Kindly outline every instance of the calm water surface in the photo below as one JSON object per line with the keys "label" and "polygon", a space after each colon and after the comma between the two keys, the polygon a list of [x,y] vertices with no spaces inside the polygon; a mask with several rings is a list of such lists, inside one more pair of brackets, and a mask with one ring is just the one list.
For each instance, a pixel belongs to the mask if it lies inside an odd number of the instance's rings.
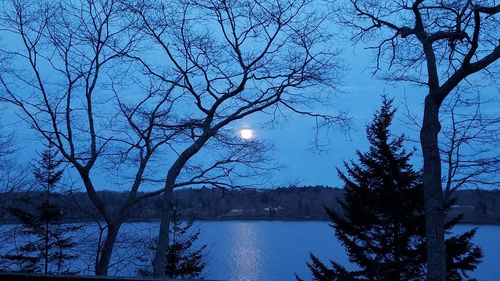
{"label": "calm water surface", "polygon": [[[210,260],[205,277],[222,280],[243,280],[247,281],[266,280],[294,280],[294,272],[306,280],[310,280],[310,274],[305,264],[309,259],[309,252],[313,253],[322,260],[334,259],[341,264],[347,264],[347,257],[343,248],[337,240],[327,222],[250,221],[216,221],[212,222],[199,222],[198,225],[202,231],[200,239],[211,245]],[[474,241],[483,248],[485,256],[484,260],[472,276],[480,280],[500,280],[500,226],[493,226],[485,225],[481,226],[461,225],[454,229],[459,233],[475,227],[479,228]]]}
{"label": "calm water surface", "polygon": [[[288,221],[202,221],[195,224],[201,231],[199,244],[208,244],[208,264],[203,276],[205,279],[237,281],[279,281],[294,280],[295,272],[305,280],[310,280],[310,274],[305,263],[309,260],[309,252],[313,253],[326,263],[330,258],[344,265],[348,265],[347,257],[343,248],[336,239],[327,222],[309,221],[292,222]],[[116,245],[116,249],[113,255],[110,271],[110,275],[135,275],[138,267],[149,264],[152,258],[152,254],[148,247],[148,242],[157,235],[158,223],[127,223],[123,227]],[[484,226],[461,225],[455,228],[454,232],[463,232],[475,227],[479,228],[474,241],[482,247],[485,257],[477,270],[470,276],[481,280],[495,281],[500,279],[500,226]],[[75,254],[79,256],[78,260],[71,264],[72,269],[80,270],[82,274],[93,274],[93,263],[97,238],[97,227],[93,225],[86,225],[80,233],[74,238],[79,241]]]}
{"label": "calm water surface", "polygon": [[309,274],[306,265],[310,252],[321,258],[326,259],[335,255],[336,260],[342,263],[347,262],[347,257],[341,245],[336,241],[332,231],[327,222],[294,222],[272,221],[219,221],[215,222],[202,222],[198,223],[202,233],[200,239],[211,245],[210,262],[207,268],[206,277],[221,280],[294,280],[294,272],[308,280]]}

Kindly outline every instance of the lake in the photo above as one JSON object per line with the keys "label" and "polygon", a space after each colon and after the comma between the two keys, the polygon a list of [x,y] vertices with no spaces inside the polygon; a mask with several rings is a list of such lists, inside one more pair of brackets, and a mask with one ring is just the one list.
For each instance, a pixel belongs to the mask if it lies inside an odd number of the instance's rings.
{"label": "lake", "polygon": [[[294,273],[298,274],[305,280],[310,280],[310,274],[305,262],[309,260],[309,252],[313,253],[323,261],[333,258],[341,264],[347,264],[347,256],[343,248],[336,239],[332,230],[326,222],[320,222],[261,221],[218,221],[216,222],[203,222],[197,223],[202,231],[200,239],[211,245],[210,263],[207,268],[206,277],[215,279],[228,280],[243,280],[247,281],[260,280],[294,280]],[[472,276],[480,280],[496,280],[500,274],[500,226],[493,226],[485,225],[481,226],[461,225],[454,229],[458,232],[462,232],[478,226],[479,228],[474,241],[482,247],[485,255],[484,260]]]}
{"label": "lake", "polygon": [[[306,280],[310,280],[310,274],[306,266],[310,251],[324,261],[331,258],[342,264],[347,264],[347,257],[344,250],[336,239],[327,222],[319,221],[199,221],[194,224],[201,229],[199,243],[208,245],[208,264],[202,276],[207,279],[224,280],[258,281],[256,280],[275,281],[294,280],[294,272]],[[128,223],[124,225],[122,234],[119,241],[110,273],[114,275],[134,275],[137,268],[146,263],[140,261],[139,257],[145,257],[146,261],[151,258],[151,253],[148,249],[147,241],[155,236],[157,232],[158,223],[153,222],[143,223]],[[485,258],[476,271],[471,275],[479,280],[495,280],[500,274],[500,226],[483,225],[479,226],[469,225],[458,225],[454,231],[462,232],[475,227],[479,228],[474,241],[481,246],[485,254]],[[95,251],[96,226],[86,225],[77,252],[80,258],[73,266],[88,274],[92,273],[92,262]]]}

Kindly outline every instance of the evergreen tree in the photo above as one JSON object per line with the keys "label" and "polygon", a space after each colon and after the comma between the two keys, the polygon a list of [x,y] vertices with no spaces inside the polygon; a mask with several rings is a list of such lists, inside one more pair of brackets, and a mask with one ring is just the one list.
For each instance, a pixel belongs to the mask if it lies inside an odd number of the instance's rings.
{"label": "evergreen tree", "polygon": [[55,195],[54,191],[62,177],[64,170],[61,166],[63,163],[59,157],[57,152],[50,143],[45,150],[40,154],[41,158],[38,162],[33,172],[35,180],[37,184],[37,189],[42,191],[43,200],[40,202],[36,202],[31,198],[23,198],[19,203],[22,207],[16,206],[12,206],[8,208],[10,214],[17,218],[22,225],[22,234],[27,242],[14,251],[16,252],[5,256],[6,259],[16,262],[19,266],[19,270],[25,272],[41,272],[46,274],[51,273],[72,273],[67,270],[65,262],[69,260],[73,260],[78,257],[67,252],[76,246],[68,234],[75,231],[81,227],[77,226],[63,226],[61,222],[64,216],[63,210],[51,201]]}
{"label": "evergreen tree", "polygon": [[[166,276],[170,278],[199,278],[206,265],[205,258],[207,245],[203,245],[199,247],[195,247],[194,243],[198,240],[200,233],[199,229],[193,230],[193,220],[183,220],[175,209],[172,216],[170,233],[171,239],[167,253],[167,257]],[[141,268],[138,272],[140,276],[151,276],[152,272],[145,268]],[[155,250],[157,241],[150,249]]]}
{"label": "evergreen tree", "polygon": [[167,261],[166,276],[172,278],[195,278],[200,276],[206,265],[205,259],[205,252],[207,245],[203,245],[198,248],[194,248],[194,243],[198,240],[200,233],[200,229],[192,230],[193,222],[192,220],[186,221],[182,221],[177,212],[174,212],[174,216],[172,220],[172,242],[169,246],[167,254]]}
{"label": "evergreen tree", "polygon": [[[344,182],[345,198],[339,201],[343,212],[337,212],[327,209],[336,236],[346,249],[350,261],[358,268],[352,272],[331,259],[331,268],[321,262],[318,258],[311,254],[311,261],[308,265],[315,280],[379,280],[383,281],[418,280],[425,280],[426,262],[425,239],[425,226],[422,181],[420,173],[415,172],[409,162],[412,155],[403,148],[403,136],[392,137],[389,129],[396,111],[392,107],[392,101],[384,97],[382,107],[375,113],[373,123],[368,126],[366,131],[370,146],[369,151],[364,153],[357,151],[358,162],[344,163],[346,174],[338,170],[340,178]],[[467,278],[467,272],[475,269],[482,256],[481,249],[470,241],[477,230],[472,230],[459,235],[452,235],[450,231],[460,220],[460,216],[450,219],[446,225],[448,238],[446,242],[447,250],[447,280],[463,280]],[[447,212],[455,200],[449,200],[446,206]]]}

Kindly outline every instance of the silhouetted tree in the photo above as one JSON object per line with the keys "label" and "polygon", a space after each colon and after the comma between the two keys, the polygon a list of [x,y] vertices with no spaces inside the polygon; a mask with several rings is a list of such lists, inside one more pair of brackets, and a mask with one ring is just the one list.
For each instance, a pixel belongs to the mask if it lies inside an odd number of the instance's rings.
{"label": "silhouetted tree", "polygon": [[182,221],[177,212],[174,212],[174,217],[172,221],[172,241],[169,247],[167,261],[166,276],[172,278],[199,277],[206,265],[205,258],[205,252],[207,245],[203,245],[198,248],[193,244],[198,240],[200,233],[200,229],[192,230],[193,221]]}
{"label": "silhouetted tree", "polygon": [[[134,54],[133,58],[143,65],[143,71],[156,83],[174,84],[181,96],[168,98],[178,100],[172,108],[180,114],[174,118],[165,118],[161,125],[165,127],[179,127],[170,121],[185,120],[189,128],[181,133],[186,137],[180,145],[172,143],[174,150],[179,153],[168,163],[163,196],[163,207],[160,224],[159,241],[154,260],[154,272],[156,277],[162,277],[167,261],[169,227],[173,204],[173,191],[177,188],[185,173],[200,154],[207,150],[213,142],[226,139],[227,134],[231,135],[229,128],[239,120],[263,111],[297,113],[315,118],[321,126],[347,125],[344,114],[326,115],[314,113],[312,105],[322,101],[328,91],[315,91],[321,87],[337,86],[338,65],[334,51],[330,50],[331,37],[324,28],[324,16],[311,1],[302,0],[226,1],[206,1],[188,0],[173,4],[169,1],[130,1],[129,9],[139,20],[139,31],[152,41],[144,43],[150,48],[158,50],[159,60],[150,60],[146,52]],[[237,180],[228,182],[229,177],[225,175],[216,178],[218,183],[210,185],[220,187],[232,187]],[[234,172],[233,167],[224,168],[224,172]],[[200,182],[198,177],[194,179],[200,185],[206,185],[206,181]],[[219,170],[217,166],[226,161],[219,161],[212,170]],[[248,146],[256,141],[243,141]],[[245,153],[246,158],[255,156],[251,153]]]}
{"label": "silhouetted tree", "polygon": [[[198,229],[193,230],[193,220],[182,220],[178,212],[174,211],[171,223],[170,235],[171,239],[167,253],[167,265],[165,271],[165,275],[170,278],[196,278],[200,276],[206,265],[205,257],[207,245],[196,246],[195,244],[198,239],[201,231]],[[138,271],[141,276],[151,276],[152,272],[147,269],[143,268]],[[150,249],[155,251],[157,244],[157,240]]]}
{"label": "silhouetted tree", "polygon": [[[76,259],[76,255],[69,254],[68,250],[74,248],[75,244],[67,234],[78,229],[78,226],[63,226],[60,224],[64,214],[63,210],[58,206],[50,201],[54,195],[54,191],[63,174],[64,170],[61,166],[63,164],[62,159],[58,158],[58,154],[50,143],[42,153],[38,165],[34,170],[34,176],[39,189],[43,190],[43,200],[36,205],[33,212],[29,210],[30,205],[37,204],[30,198],[23,198],[23,204],[20,206],[12,206],[8,208],[10,214],[19,220],[22,225],[22,233],[26,238],[27,242],[17,249],[15,254],[7,254],[6,259],[17,262],[19,266],[20,271],[29,272],[58,273],[70,273],[65,266],[66,261]],[[43,268],[39,267],[43,264]]]}
{"label": "silhouetted tree", "polygon": [[[330,47],[331,36],[323,30],[324,14],[316,11],[313,4],[305,0],[228,1],[222,2],[186,1],[123,1],[119,0],[59,1],[35,1],[11,0],[0,8],[2,30],[11,34],[12,44],[0,44],[2,65],[0,76],[1,99],[9,101],[38,136],[51,141],[79,177],[106,231],[100,236],[95,263],[96,275],[107,275],[114,247],[121,227],[132,209],[143,200],[163,193],[159,240],[154,268],[157,276],[164,273],[174,188],[197,185],[231,188],[244,175],[263,174],[265,143],[257,140],[249,141],[235,138],[232,126],[237,120],[268,110],[278,115],[295,112],[315,118],[320,126],[348,125],[343,114],[328,116],[313,113],[312,105],[330,95],[325,89],[337,85],[339,69],[335,51]],[[118,212],[111,212],[110,203],[98,195],[95,184],[96,170],[113,178],[114,189],[128,190],[127,198],[121,202]],[[141,186],[154,183],[164,179],[165,185],[146,193],[139,194]],[[162,147],[179,153],[173,158],[156,157]],[[211,157],[197,157],[205,153]]]}
{"label": "silhouetted tree", "polygon": [[[332,268],[328,268],[318,258],[311,254],[311,261],[308,265],[315,280],[422,280],[426,276],[425,222],[422,179],[421,174],[415,171],[409,162],[412,154],[403,148],[403,136],[391,137],[389,128],[396,112],[392,107],[392,101],[384,97],[383,104],[380,110],[376,112],[373,123],[367,127],[367,135],[370,145],[368,152],[357,152],[358,162],[345,163],[346,173],[338,171],[340,177],[345,184],[345,199],[339,202],[343,212],[337,212],[327,209],[330,218],[337,237],[346,248],[350,261],[357,266],[357,270],[351,271],[331,260]],[[479,247],[470,242],[476,231],[471,230],[459,235],[451,235],[450,230],[460,221],[461,215],[448,221],[445,226],[450,237],[446,240],[447,258],[447,280],[462,280],[467,277],[467,271],[474,270],[482,257],[482,253]],[[445,205],[446,213],[454,202],[452,200]]]}
{"label": "silhouetted tree", "polygon": [[[338,1],[341,12],[337,14],[339,20],[354,30],[353,41],[366,40],[372,45],[368,48],[376,51],[376,73],[385,64],[388,70],[384,77],[390,81],[409,82],[425,89],[426,95],[424,100],[422,124],[420,131],[420,139],[423,158],[423,179],[425,207],[428,265],[428,281],[442,281],[446,280],[445,219],[444,206],[448,198],[443,193],[441,153],[438,136],[441,129],[440,113],[443,102],[453,96],[457,88],[473,83],[473,76],[484,72],[486,79],[498,80],[498,64],[494,64],[500,57],[500,42],[498,38],[500,4],[494,0],[427,0],[393,1],[350,0],[350,5],[343,1]],[[478,85],[484,85],[486,81],[479,81]],[[486,90],[480,95],[485,96]]]}

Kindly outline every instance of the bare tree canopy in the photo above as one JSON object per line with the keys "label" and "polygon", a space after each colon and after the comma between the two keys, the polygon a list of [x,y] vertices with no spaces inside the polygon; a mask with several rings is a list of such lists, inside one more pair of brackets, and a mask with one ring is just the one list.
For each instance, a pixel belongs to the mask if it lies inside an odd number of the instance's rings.
{"label": "bare tree canopy", "polygon": [[481,99],[480,94],[462,93],[457,93],[443,103],[443,128],[441,136],[440,149],[443,156],[444,173],[444,186],[445,196],[449,196],[454,190],[461,188],[499,187],[500,159],[500,152],[498,148],[500,117],[493,115],[483,108],[487,106],[498,106],[498,100],[492,99]]}
{"label": "bare tree canopy", "polygon": [[[259,112],[271,115],[297,113],[315,118],[319,126],[348,125],[345,114],[318,114],[313,111],[314,106],[329,96],[339,82],[337,52],[330,47],[331,38],[323,25],[324,17],[312,1],[300,0],[238,1],[207,2],[203,1],[183,1],[179,2],[98,0],[88,1],[35,1],[11,0],[3,7],[2,28],[13,41],[2,46],[1,98],[17,106],[23,119],[42,137],[53,144],[79,175],[90,199],[105,223],[106,235],[98,246],[95,268],[97,274],[107,275],[113,248],[121,226],[132,206],[143,199],[165,193],[164,208],[158,253],[165,253],[168,241],[168,226],[171,208],[171,194],[174,188],[197,185],[209,185],[226,188],[244,185],[238,180],[242,177],[260,175],[267,170],[261,167],[269,158],[264,154],[269,148],[267,144],[256,140],[247,141],[236,137],[230,126],[233,122]],[[118,186],[128,192],[118,212],[110,212],[106,200],[95,191],[107,186]],[[104,187],[96,178],[102,173],[108,176]],[[148,184],[150,192],[139,194],[139,188]],[[165,183],[161,189],[155,186],[160,182]],[[202,159],[200,151],[210,156]]]}
{"label": "bare tree canopy", "polygon": [[184,116],[180,118],[191,125],[191,142],[178,152],[178,156],[169,169],[165,180],[164,213],[161,223],[159,241],[154,262],[154,275],[161,276],[166,263],[165,256],[167,248],[169,219],[172,207],[172,193],[179,175],[189,161],[214,137],[220,134],[224,128],[233,122],[258,112],[276,113],[284,110],[316,117],[323,124],[346,124],[345,116],[312,113],[310,106],[320,99],[321,95],[314,94],[322,87],[330,89],[338,83],[336,53],[328,44],[331,38],[323,27],[324,16],[315,9],[314,2],[305,0],[270,0],[266,1],[183,1],[176,3],[161,1],[136,1],[128,5],[132,17],[139,17],[138,28],[149,38],[154,50],[158,50],[162,59],[149,59],[140,53],[129,55],[142,64],[147,74],[158,81],[174,85],[179,89],[178,98]]}
{"label": "bare tree canopy", "polygon": [[[106,274],[113,246],[118,230],[130,204],[134,200],[140,181],[138,180],[131,185],[129,197],[118,215],[108,212],[105,200],[97,195],[93,175],[103,157],[113,152],[110,148],[111,144],[120,141],[120,136],[113,135],[113,118],[118,112],[112,110],[112,93],[108,90],[116,75],[123,73],[117,63],[135,44],[137,37],[128,31],[131,24],[120,19],[118,1],[91,1],[83,2],[61,1],[20,1],[14,0],[4,6],[3,26],[15,40],[13,44],[2,49],[6,61],[13,62],[12,67],[5,66],[5,70],[0,76],[0,81],[3,87],[3,97],[21,109],[23,118],[44,138],[56,147],[64,158],[72,165],[80,176],[89,197],[107,224],[107,233],[106,240],[96,258],[96,274]],[[136,169],[136,178],[142,178],[149,155],[144,155]]]}
{"label": "bare tree canopy", "polygon": [[[498,180],[500,151],[498,148],[499,138],[498,134],[500,117],[496,116],[498,105],[498,100],[494,98],[482,98],[480,93],[474,93],[472,89],[458,90],[443,103],[440,116],[440,122],[442,126],[439,145],[443,164],[443,189],[445,193],[445,198],[449,198],[455,190],[467,188],[495,188],[499,186]],[[406,113],[405,123],[411,130],[420,129],[419,119],[405,101]],[[408,139],[415,143],[420,141],[413,139]]]}
{"label": "bare tree canopy", "polygon": [[[384,62],[388,67],[387,79],[394,81],[406,81],[429,87],[441,86],[444,92],[449,92],[465,78],[471,74],[483,69],[497,59],[500,51],[498,34],[497,30],[499,22],[498,14],[500,10],[500,6],[493,1],[390,1],[379,3],[372,1],[348,0],[352,4],[349,10],[339,14],[341,22],[350,26],[354,32],[352,37],[356,42],[361,41],[379,42],[376,44],[370,43],[369,48],[374,50],[376,54],[376,65],[375,72],[381,70]],[[349,16],[353,14],[358,15],[353,19]],[[427,63],[430,57],[434,62]],[[440,95],[442,101],[446,96]]]}

